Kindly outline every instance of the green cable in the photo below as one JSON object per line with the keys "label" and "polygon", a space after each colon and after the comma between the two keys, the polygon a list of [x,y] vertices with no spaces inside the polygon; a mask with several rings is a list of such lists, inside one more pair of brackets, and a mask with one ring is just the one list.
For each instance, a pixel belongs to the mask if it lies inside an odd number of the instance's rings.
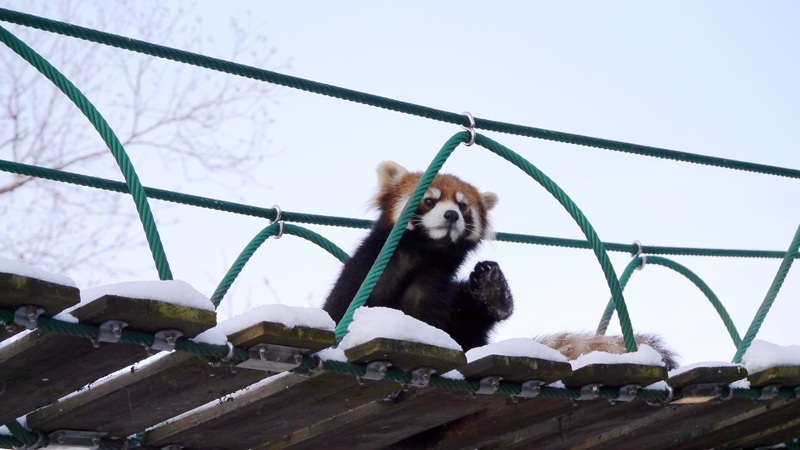
{"label": "green cable", "polygon": [[122,172],[127,184],[128,189],[134,200],[161,280],[171,280],[172,276],[159,234],[143,188],[130,160],[119,140],[106,121],[95,107],[81,92],[78,88],[46,60],[4,28],[0,26],[0,40],[16,53],[33,66],[65,94],[80,110],[87,118],[102,137],[115,159]]}
{"label": "green cable", "polygon": [[[523,158],[511,150],[478,133],[476,143],[512,163],[534,179],[556,198],[575,220],[590,242],[603,270],[616,305],[622,328],[626,349],[632,352],[637,350],[630,321],[616,274],[602,243],[584,215],[571,199],[552,180]],[[377,258],[344,315],[335,330],[337,343],[345,336],[355,310],[365,304],[377,282],[385,269],[406,227],[428,187],[447,159],[459,144],[470,140],[470,134],[466,132],[459,132],[449,139],[435,157],[421,177],[389,235]]]}
{"label": "green cable", "polygon": [[340,262],[344,262],[348,257],[347,253],[326,238],[308,229],[298,226],[281,222],[276,222],[267,226],[256,235],[241,252],[216,289],[210,299],[216,309],[246,264],[261,245],[271,236],[278,236],[279,239],[281,233],[294,235],[305,239],[321,247],[337,258]]}
{"label": "green cable", "polygon": [[[739,334],[730,316],[722,303],[707,284],[698,276],[693,272],[684,266],[674,261],[656,256],[646,255],[646,265],[658,265],[669,268],[684,276],[700,289],[715,309],[723,322],[731,338],[734,345],[737,349],[741,342]],[[620,279],[620,286],[624,289],[634,269],[641,267],[645,261],[642,257],[638,256],[630,261],[623,273]],[[604,312],[597,330],[597,334],[601,335],[606,332],[614,310],[613,300],[609,300],[608,304]]]}
{"label": "green cable", "polygon": [[[462,114],[445,111],[304,79],[159,45],[6,9],[0,8],[0,20],[114,47],[235,75],[336,98],[452,124],[469,126],[468,119]],[[623,142],[484,119],[475,118],[475,128],[540,139],[665,159],[800,179],[800,170],[779,167],[727,159]]]}
{"label": "green cable", "polygon": [[[30,165],[0,159],[0,170],[18,174],[115,192],[128,193],[125,183],[69,172]],[[275,209],[259,207],[238,203],[169,191],[145,186],[144,190],[149,198],[249,216],[275,220],[277,213]],[[649,254],[753,258],[784,258],[786,251],[720,249],[656,246],[642,246],[643,252]],[[371,227],[374,222],[369,220],[283,211],[282,216],[285,221],[309,224],[366,229]],[[502,232],[496,232],[495,241],[503,242],[550,246],[577,249],[591,249],[588,241]],[[608,251],[634,253],[638,248],[635,244],[603,243]]]}
{"label": "green cable", "polygon": [[456,134],[447,141],[424,172],[387,238],[376,259],[358,290],[341,320],[337,325],[335,330],[336,342],[339,343],[346,334],[356,309],[364,305],[391,258],[400,240],[407,225],[411,219],[427,189],[446,160],[459,144],[468,140],[469,135],[464,131]]}
{"label": "green cable", "polygon": [[799,226],[789,247],[782,261],[770,287],[752,322],[746,333],[733,358],[733,363],[740,363],[747,350],[755,338],[773,303],[778,294],[800,248],[800,226]]}
{"label": "green cable", "polygon": [[477,143],[518,167],[535,180],[551,194],[568,212],[586,237],[602,269],[611,292],[613,301],[619,317],[624,341],[628,352],[635,352],[637,348],[630,319],[618,279],[604,245],[600,240],[596,232],[580,209],[556,183],[529,162],[516,153],[504,146],[480,134],[477,134]]}

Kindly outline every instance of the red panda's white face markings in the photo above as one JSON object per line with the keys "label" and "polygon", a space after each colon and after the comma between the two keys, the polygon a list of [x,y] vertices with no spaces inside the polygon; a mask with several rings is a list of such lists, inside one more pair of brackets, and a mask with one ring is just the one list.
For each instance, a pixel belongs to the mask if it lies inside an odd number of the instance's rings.
{"label": "red panda's white face markings", "polygon": [[[407,230],[421,229],[432,240],[447,240],[455,242],[461,239],[476,242],[490,234],[487,213],[497,203],[497,196],[491,193],[481,193],[473,186],[452,175],[440,174],[434,180],[421,201],[414,216],[407,226]],[[396,223],[412,192],[421,177],[421,173],[410,173],[396,163],[386,161],[378,167],[380,190],[376,199],[376,205],[392,223]]]}

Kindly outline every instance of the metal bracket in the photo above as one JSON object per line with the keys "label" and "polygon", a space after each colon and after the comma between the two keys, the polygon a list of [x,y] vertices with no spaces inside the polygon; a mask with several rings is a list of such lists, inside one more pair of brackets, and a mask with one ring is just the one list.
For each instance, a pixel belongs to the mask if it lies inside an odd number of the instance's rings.
{"label": "metal bracket", "polygon": [[521,384],[521,388],[520,393],[514,397],[533,398],[537,397],[540,393],[541,387],[545,384],[544,381],[538,380],[529,380]]}
{"label": "metal bracket", "polygon": [[290,370],[299,366],[302,362],[303,354],[309,351],[308,349],[285,346],[273,344],[259,344],[248,349],[249,359],[237,365],[237,367],[278,373]]}
{"label": "metal bracket", "polygon": [[430,377],[436,372],[433,368],[423,367],[412,370],[410,378],[409,385],[418,388],[422,388],[427,387],[430,381]]}
{"label": "metal bracket", "polygon": [[761,395],[757,400],[770,400],[774,398],[779,394],[779,390],[781,386],[780,384],[773,384],[771,385],[766,385],[761,388]]}
{"label": "metal bracket", "polygon": [[598,383],[588,384],[581,387],[581,393],[579,397],[574,400],[580,401],[584,401],[593,400],[599,397],[599,389],[602,384]]}
{"label": "metal bracket", "polygon": [[76,447],[88,449],[95,449],[99,448],[102,438],[108,434],[104,432],[83,431],[73,430],[58,430],[49,434],[50,447],[55,448],[72,448]]}
{"label": "metal bracket", "polygon": [[634,384],[624,385],[625,386],[620,387],[618,397],[615,399],[613,399],[613,402],[629,402],[633,400],[636,396],[637,392],[642,386]]}
{"label": "metal bracket", "polygon": [[372,361],[366,365],[366,373],[359,378],[374,381],[379,381],[384,379],[388,369],[392,364],[391,362],[387,361]]}
{"label": "metal bracket", "polygon": [[477,394],[494,394],[498,390],[500,381],[502,380],[502,376],[488,376],[483,378],[479,382],[479,387],[477,391],[474,392]]}
{"label": "metal bracket", "polygon": [[154,350],[163,351],[173,351],[175,347],[178,338],[184,335],[180,330],[169,329],[171,330],[164,330],[156,332],[154,336],[154,341],[150,348]]}
{"label": "metal bracket", "polygon": [[37,326],[38,317],[46,311],[44,309],[36,306],[21,306],[15,310],[14,323],[27,329],[35,329]]}
{"label": "metal bracket", "polygon": [[128,326],[127,322],[115,320],[109,320],[101,324],[99,328],[99,334],[97,340],[101,342],[117,343],[121,338],[123,328]]}

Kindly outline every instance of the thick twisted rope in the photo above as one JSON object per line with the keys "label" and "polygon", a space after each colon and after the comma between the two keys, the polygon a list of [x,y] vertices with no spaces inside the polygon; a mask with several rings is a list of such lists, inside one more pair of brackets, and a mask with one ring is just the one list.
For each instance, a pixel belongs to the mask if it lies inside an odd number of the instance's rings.
{"label": "thick twisted rope", "polygon": [[556,183],[529,162],[508,148],[482,135],[477,134],[477,143],[518,167],[535,180],[551,194],[567,211],[585,235],[602,269],[611,293],[613,302],[618,314],[626,347],[629,352],[633,352],[637,350],[631,323],[620,285],[613,267],[604,245],[600,240],[596,232],[580,209]]}
{"label": "thick twisted rope", "polygon": [[4,28],[0,26],[0,40],[16,53],[33,66],[65,94],[80,110],[84,114],[104,140],[120,168],[126,181],[128,190],[134,199],[160,279],[165,280],[171,280],[172,276],[159,234],[143,188],[130,160],[118,138],[106,121],[95,107],[82,93],[78,88],[46,60]]}
{"label": "thick twisted rope", "polygon": [[[734,345],[738,348],[741,342],[741,339],[733,321],[722,303],[707,284],[696,274],[684,266],[674,261],[656,256],[646,255],[646,265],[658,265],[669,268],[689,279],[704,294],[715,309],[720,317],[730,336]],[[624,289],[631,275],[635,269],[641,267],[644,262],[642,257],[637,256],[630,261],[620,278],[620,287]],[[614,311],[613,299],[609,301],[598,326],[597,333],[600,335],[605,334]]]}
{"label": "thick twisted rope", "polygon": [[305,239],[316,244],[327,251],[335,257],[341,262],[344,262],[348,257],[347,253],[326,238],[308,229],[294,225],[277,222],[271,224],[266,227],[255,236],[242,251],[224,277],[210,298],[215,307],[218,307],[227,292],[246,264],[257,250],[269,237],[278,235],[282,232],[286,234],[291,234]]}
{"label": "thick twisted rope", "polygon": [[[155,44],[14,11],[0,8],[0,20],[42,30],[170,60],[318,94],[448,123],[469,126],[469,120],[462,114],[445,111],[304,79]],[[475,118],[475,128],[546,140],[672,160],[792,178],[800,178],[800,170],[732,160],[618,141],[543,129],[534,127]]]}
{"label": "thick twisted rope", "polygon": [[[217,199],[209,198],[144,186],[148,198],[272,220],[276,219],[277,211],[272,208],[265,208]],[[64,171],[46,168],[0,159],[0,170],[21,175],[41,178],[120,193],[128,193],[127,185],[121,182]],[[644,253],[654,255],[672,255],[759,258],[783,258],[787,253],[783,251],[721,249],[657,246],[644,245],[642,249]],[[374,222],[369,220],[286,211],[282,211],[282,218],[287,222],[366,229],[371,227]],[[590,243],[583,240],[568,239],[502,232],[497,232],[495,236],[496,241],[579,249],[591,249]],[[635,244],[603,243],[607,251],[634,253],[638,248]]]}
{"label": "thick twisted rope", "polygon": [[786,277],[795,259],[800,248],[800,226],[799,226],[775,276],[771,285],[741,343],[738,347],[733,359],[733,363],[740,363],[742,358],[755,338],[783,284]]}

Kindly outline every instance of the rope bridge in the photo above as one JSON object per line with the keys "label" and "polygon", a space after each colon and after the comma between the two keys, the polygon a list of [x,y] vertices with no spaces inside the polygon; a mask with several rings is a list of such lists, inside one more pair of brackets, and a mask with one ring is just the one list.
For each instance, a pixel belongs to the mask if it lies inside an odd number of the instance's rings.
{"label": "rope bridge", "polygon": [[[736,349],[732,362],[739,363],[754,339],[777,296],[800,247],[800,226],[786,252],[774,251],[648,246],[602,242],[586,216],[555,182],[519,154],[484,135],[477,133],[477,129],[678,161],[790,178],[800,178],[800,170],[732,160],[482,119],[364,93],[248,66],[0,8],[0,20],[212,70],[461,126],[466,129],[452,136],[435,156],[421,178],[376,260],[335,331],[337,343],[345,336],[356,309],[364,305],[392,256],[405,228],[426,190],[450,155],[462,144],[475,144],[497,155],[521,170],[540,185],[557,200],[577,224],[586,239],[576,240],[499,232],[495,237],[499,241],[592,250],[603,271],[611,296],[596,333],[604,334],[614,312],[618,315],[626,349],[631,352],[638,350],[622,290],[635,270],[646,263],[670,268],[688,279],[704,293],[721,318]],[[301,237],[319,246],[341,261],[347,260],[347,254],[323,236],[293,223],[359,228],[369,228],[373,222],[367,220],[282,211],[278,208],[265,208],[146,187],[141,182],[124,148],[107,122],[81,91],[46,60],[4,28],[0,26],[0,41],[39,71],[70,99],[95,127],[113,155],[125,179],[124,183],[0,159],[0,170],[8,172],[132,195],[160,280],[171,280],[172,274],[149,204],[150,198],[268,219],[272,222],[255,236],[240,254],[210,298],[217,308],[231,285],[251,257],[269,237],[279,237],[285,234]],[[782,259],[781,266],[743,339],[724,307],[705,282],[687,268],[666,258],[654,255],[685,255]],[[247,350],[239,348],[230,349],[226,346],[197,343],[187,339],[178,339],[175,349],[215,360],[226,358],[232,366],[247,359]],[[76,336],[93,337],[98,335],[98,327],[41,317],[36,326],[42,330]],[[321,365],[325,370],[361,377],[367,371],[363,365],[321,360],[306,356],[295,372],[305,373]],[[29,446],[48,445],[39,437],[14,421],[6,425],[14,437],[0,436],[0,445]],[[440,388],[473,392],[480,390],[476,382],[431,376],[430,385]],[[121,341],[148,346],[154,342],[152,333],[126,329],[121,332]],[[635,255],[619,278],[616,274],[607,251],[627,252]],[[576,389],[541,387],[541,397],[578,398],[582,393]],[[638,390],[636,398],[653,401],[664,401],[668,395],[666,391]],[[761,389],[728,389],[726,396],[761,398]],[[497,392],[518,396],[523,388],[519,383],[499,382]],[[386,374],[387,379],[403,383],[409,382],[409,374],[390,367]],[[617,399],[621,394],[619,389],[599,388],[601,398]],[[14,311],[0,307],[0,322],[14,322]],[[103,440],[100,448],[115,449],[122,447],[118,440]],[[794,398],[797,392],[782,388],[778,394],[784,399]]]}

